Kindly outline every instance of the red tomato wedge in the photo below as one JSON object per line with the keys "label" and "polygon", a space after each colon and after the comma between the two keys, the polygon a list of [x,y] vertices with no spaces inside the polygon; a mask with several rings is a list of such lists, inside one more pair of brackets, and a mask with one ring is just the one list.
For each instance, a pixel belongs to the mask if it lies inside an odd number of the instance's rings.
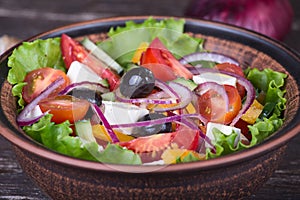
{"label": "red tomato wedge", "polygon": [[212,90],[210,90],[206,92],[202,95],[198,97],[198,105],[200,114],[205,117],[208,121],[219,123],[228,124],[233,120],[240,110],[242,105],[240,96],[237,89],[233,86],[228,85],[224,85],[224,87],[229,99],[229,110],[230,111],[226,112],[225,107],[225,102],[222,98],[216,91]]}
{"label": "red tomato wedge", "polygon": [[107,80],[110,86],[111,91],[118,87],[120,79],[119,75],[112,70],[105,66],[105,64],[101,62],[101,61],[91,54],[80,44],[67,35],[66,34],[62,34],[61,39],[61,46],[63,58],[64,61],[67,69],[68,69],[73,61],[78,61],[86,65],[99,76],[104,79],[108,79]]}
{"label": "red tomato wedge", "polygon": [[[243,72],[242,68],[234,64],[230,63],[220,63],[222,64],[217,64],[215,67],[216,69],[225,71],[230,72],[231,72],[245,78],[245,76]],[[237,83],[237,89],[239,93],[242,98],[245,96],[246,92],[246,91],[244,87]]]}
{"label": "red tomato wedge", "polygon": [[198,130],[194,130],[186,127],[181,126],[177,131],[175,136],[171,143],[171,146],[176,146],[181,149],[194,150],[195,150],[198,148],[199,142],[200,134]]}
{"label": "red tomato wedge", "polygon": [[183,77],[187,79],[191,79],[193,75],[192,74],[189,70],[178,61],[164,45],[158,38],[155,38],[143,54],[140,61],[141,61],[141,65],[153,71],[155,77],[163,81],[168,81],[173,80],[177,77]]}
{"label": "red tomato wedge", "polygon": [[168,133],[163,133],[149,136],[141,137],[135,139],[127,142],[120,142],[119,144],[122,146],[134,151],[134,152],[139,153],[151,153],[152,155],[159,152],[164,150],[169,147],[176,148],[186,149],[191,150],[196,150],[198,146],[199,137],[199,133],[197,130],[193,130],[183,126],[181,126],[176,132]]}
{"label": "red tomato wedge", "polygon": [[64,72],[60,70],[47,67],[43,68],[42,68],[34,70],[30,72],[26,75],[24,81],[28,84],[23,87],[22,92],[22,96],[25,102],[29,103],[39,95],[43,91],[54,81],[59,77],[63,78],[65,82],[49,95],[49,97],[55,96],[61,91],[68,85],[70,84],[70,80]]}
{"label": "red tomato wedge", "polygon": [[168,147],[171,142],[175,136],[176,134],[176,132],[171,132],[173,133],[165,133],[157,134],[149,136],[141,137],[135,139],[127,142],[121,142],[120,145],[127,148],[127,149],[132,150],[137,153],[146,153],[150,152],[163,150]]}
{"label": "red tomato wedge", "polygon": [[39,105],[42,111],[45,112],[49,111],[49,113],[53,115],[52,119],[50,120],[58,124],[63,122],[67,120],[71,123],[73,123],[84,118],[88,110],[90,105],[88,101],[83,99],[79,99],[69,95],[63,95],[61,96],[57,96],[54,98],[49,98],[44,100],[39,103]]}

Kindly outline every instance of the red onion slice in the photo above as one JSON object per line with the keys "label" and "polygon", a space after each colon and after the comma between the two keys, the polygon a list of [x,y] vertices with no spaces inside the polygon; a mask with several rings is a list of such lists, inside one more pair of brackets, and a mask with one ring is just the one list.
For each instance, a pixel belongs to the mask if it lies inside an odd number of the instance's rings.
{"label": "red onion slice", "polygon": [[198,52],[190,54],[189,54],[181,58],[179,61],[181,64],[185,65],[192,62],[201,61],[209,61],[219,63],[225,63],[225,62],[234,64],[239,65],[238,61],[228,56],[217,53],[209,52]]}
{"label": "red onion slice", "polygon": [[171,97],[171,98],[175,98],[179,99],[180,97],[180,95],[170,86],[166,83],[162,81],[158,80],[155,81],[155,86],[159,88]]}
{"label": "red onion slice", "polygon": [[119,142],[119,140],[113,130],[112,127],[107,120],[100,108],[95,104],[91,104],[91,106],[95,112],[97,116],[101,121],[107,132],[112,140],[113,143],[115,143]]}
{"label": "red onion slice", "polygon": [[147,98],[152,99],[163,99],[170,98],[170,96],[166,93],[163,91],[160,91],[153,93],[148,96]]}
{"label": "red onion slice", "polygon": [[106,93],[110,91],[109,88],[99,83],[92,82],[86,81],[82,81],[84,82],[75,83],[68,85],[64,90],[59,93],[59,95],[63,95],[67,94],[74,89],[79,87],[79,88],[83,87],[84,88],[92,89],[98,91],[100,91],[102,93]]}
{"label": "red onion slice", "polygon": [[199,118],[198,114],[187,114],[177,115],[173,114],[172,116],[168,116],[163,118],[155,119],[145,121],[133,122],[135,123],[119,124],[111,125],[112,128],[124,128],[139,127],[153,125],[163,124],[165,123],[172,122],[176,121],[181,122],[183,118]]}
{"label": "red onion slice", "polygon": [[214,68],[207,68],[197,67],[193,67],[188,69],[192,72],[193,75],[198,75],[204,73],[219,73],[219,70]]}
{"label": "red onion slice", "polygon": [[164,108],[154,108],[154,111],[159,112],[163,112],[167,111],[176,110],[184,108],[192,101],[192,97],[193,95],[192,91],[185,86],[179,83],[173,82],[169,82],[169,86],[179,95],[180,99],[179,103],[176,105],[172,107]]}
{"label": "red onion slice", "polygon": [[169,99],[171,98],[166,99],[162,99],[144,98],[138,98],[132,99],[124,97],[121,93],[119,88],[118,87],[115,91],[115,95],[117,100],[124,103],[133,103],[131,104],[139,103],[156,104],[172,104],[177,102],[177,99]]}
{"label": "red onion slice", "polygon": [[245,88],[247,94],[246,95],[246,99],[244,103],[243,104],[242,108],[237,115],[232,121],[230,125],[233,126],[235,125],[242,116],[249,108],[253,103],[255,99],[255,95],[256,95],[255,89],[251,82],[245,78],[234,73],[221,70],[219,72],[224,74],[232,76],[236,78],[238,83]]}
{"label": "red onion slice", "polygon": [[245,102],[243,104],[242,108],[237,115],[232,121],[230,125],[233,126],[234,126],[241,117],[249,108],[252,104],[255,98],[255,89],[250,81],[245,78],[234,73],[225,71],[223,70],[219,70],[207,68],[201,68],[197,70],[199,71],[197,72],[202,73],[208,72],[215,73],[219,73],[231,76],[236,78],[238,83],[245,88],[245,89],[247,93]]}
{"label": "red onion slice", "polygon": [[18,125],[23,126],[27,126],[32,124],[36,122],[42,117],[46,114],[44,113],[41,115],[34,118],[28,118],[28,115],[35,107],[40,101],[46,98],[57,88],[64,83],[64,79],[61,77],[60,77],[57,79],[49,85],[46,89],[42,91],[40,95],[39,95],[32,101],[27,105],[25,107],[18,116],[17,119],[17,121]]}
{"label": "red onion slice", "polygon": [[30,117],[21,118],[21,120],[18,116],[19,119],[17,119],[17,122],[19,126],[27,126],[31,125],[35,123],[40,119],[48,113],[46,112],[44,113],[41,114],[41,115],[34,117],[32,117],[28,118]]}
{"label": "red onion slice", "polygon": [[202,95],[206,92],[210,90],[216,91],[221,97],[224,100],[225,104],[225,111],[228,112],[229,110],[229,99],[225,89],[224,86],[214,82],[204,82],[206,83],[199,84],[197,88],[195,89],[195,93],[201,96]]}

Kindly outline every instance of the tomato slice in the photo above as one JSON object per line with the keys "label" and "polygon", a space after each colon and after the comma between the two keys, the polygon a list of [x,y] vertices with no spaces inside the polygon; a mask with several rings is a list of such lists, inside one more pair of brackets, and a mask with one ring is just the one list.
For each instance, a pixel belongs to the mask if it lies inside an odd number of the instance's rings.
{"label": "tomato slice", "polygon": [[26,75],[24,80],[27,84],[23,87],[22,92],[22,96],[25,102],[29,103],[34,99],[43,91],[54,81],[60,77],[61,77],[65,80],[64,84],[60,85],[57,89],[50,94],[49,97],[51,97],[55,96],[61,91],[68,85],[70,84],[70,80],[64,72],[60,70],[47,67],[43,68],[42,68],[34,70],[30,72]]}
{"label": "tomato slice", "polygon": [[66,34],[62,34],[61,39],[61,46],[63,58],[64,61],[67,69],[68,69],[73,61],[78,61],[86,65],[99,76],[104,79],[108,79],[107,80],[110,86],[111,91],[115,89],[119,84],[120,79],[119,75],[112,70],[107,67],[98,59],[87,51],[84,47],[67,35]]}
{"label": "tomato slice", "polygon": [[[126,142],[120,142],[119,144],[124,147],[142,155],[142,160],[152,161],[160,159],[160,156],[166,148],[175,148],[191,150],[196,150],[198,147],[199,137],[199,133],[197,130],[193,130],[183,126],[179,126],[181,127],[175,132],[169,133],[164,133],[148,136],[143,137],[139,137],[133,140]],[[146,155],[149,158],[145,158]]]}
{"label": "tomato slice", "polygon": [[174,138],[171,142],[171,146],[174,148],[176,146],[181,149],[194,150],[195,150],[198,148],[199,142],[200,134],[198,130],[194,130],[183,126],[180,126],[176,133],[175,137]]}
{"label": "tomato slice", "polygon": [[[145,67],[151,69],[154,74],[155,77],[163,81],[168,81],[173,80],[178,76],[183,77],[187,79],[191,79],[192,77],[192,73],[175,58],[171,53],[163,44],[158,38],[155,38],[143,54],[141,58],[141,65]],[[169,67],[172,70],[168,70]]]}
{"label": "tomato slice", "polygon": [[176,134],[176,132],[171,132],[173,133],[164,133],[152,135],[151,136],[139,137],[133,140],[126,142],[121,142],[120,145],[127,148],[127,149],[132,150],[137,153],[146,153],[150,152],[163,150],[168,147],[170,143],[173,139]]}
{"label": "tomato slice", "polygon": [[231,122],[238,113],[241,108],[242,105],[240,96],[237,89],[233,86],[228,85],[224,85],[224,87],[229,99],[229,110],[230,111],[226,112],[224,99],[216,92],[218,91],[210,90],[206,92],[202,95],[198,97],[198,105],[200,114],[205,117],[208,121],[219,123],[227,124]]}
{"label": "tomato slice", "polygon": [[[230,63],[220,63],[222,64],[218,64],[214,67],[217,69],[229,72],[231,72],[238,75],[242,77],[246,77],[245,76],[243,72],[242,68],[234,64]],[[245,96],[246,92],[245,88],[239,84],[237,82],[237,89],[239,93],[242,98]]]}
{"label": "tomato slice", "polygon": [[57,96],[53,98],[48,98],[40,102],[39,105],[42,111],[45,112],[49,111],[49,113],[53,115],[52,119],[50,120],[56,123],[61,123],[67,120],[71,123],[73,123],[84,118],[88,110],[90,105],[88,101],[83,99],[79,99],[69,95],[64,95],[60,96]]}

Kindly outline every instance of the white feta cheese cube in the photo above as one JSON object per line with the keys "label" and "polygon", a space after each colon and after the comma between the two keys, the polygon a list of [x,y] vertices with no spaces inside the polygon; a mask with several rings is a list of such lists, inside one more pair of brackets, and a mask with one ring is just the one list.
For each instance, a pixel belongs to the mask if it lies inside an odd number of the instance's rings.
{"label": "white feta cheese cube", "polygon": [[[213,133],[213,129],[215,128],[219,130],[224,134],[228,136],[232,134],[234,132],[238,134],[235,141],[235,147],[240,140],[241,130],[238,128],[222,124],[210,122],[208,122],[207,125],[206,131],[206,135],[211,141],[215,140],[214,134]],[[206,144],[206,147],[210,147],[210,145],[208,144]]]}
{"label": "white feta cheese cube", "polygon": [[[147,109],[136,106],[131,104],[118,102],[104,101],[101,102],[104,104],[104,115],[108,121],[111,125],[120,124],[134,123],[144,116],[150,112]],[[121,132],[125,134],[131,134],[131,128],[122,128]]]}
{"label": "white feta cheese cube", "polygon": [[219,84],[222,85],[227,84],[225,85],[230,85],[236,87],[236,82],[237,82],[236,78],[231,76],[219,73],[215,73],[207,72],[206,73],[202,73],[198,75],[193,76],[193,81],[197,84],[201,84],[207,82],[214,82]]}
{"label": "white feta cheese cube", "polygon": [[43,113],[40,108],[39,105],[35,106],[26,116],[28,118],[35,118],[41,116]]}
{"label": "white feta cheese cube", "polygon": [[87,66],[77,61],[73,61],[75,62],[72,62],[69,69],[68,70],[67,75],[69,78],[71,83],[76,83],[85,81],[94,82],[100,82],[102,79]]}

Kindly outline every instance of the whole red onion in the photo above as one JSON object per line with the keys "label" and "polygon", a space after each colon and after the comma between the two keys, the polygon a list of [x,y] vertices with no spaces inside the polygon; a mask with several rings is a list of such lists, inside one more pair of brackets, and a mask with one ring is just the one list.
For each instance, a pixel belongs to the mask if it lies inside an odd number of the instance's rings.
{"label": "whole red onion", "polygon": [[290,31],[294,14],[293,10],[289,1],[290,0],[191,0],[191,1],[187,8],[185,15],[191,17],[215,21],[222,22],[235,25],[242,27],[261,33],[278,40],[283,40],[287,33]]}

